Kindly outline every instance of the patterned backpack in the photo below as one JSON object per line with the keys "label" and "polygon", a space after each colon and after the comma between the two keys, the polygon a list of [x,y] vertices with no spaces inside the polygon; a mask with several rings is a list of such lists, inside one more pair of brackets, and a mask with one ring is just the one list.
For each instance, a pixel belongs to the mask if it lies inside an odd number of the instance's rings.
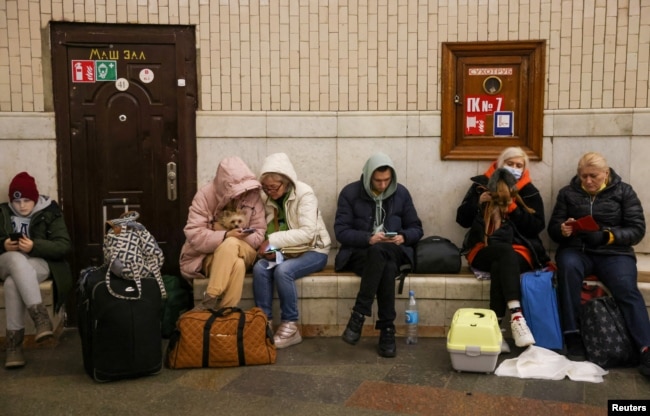
{"label": "patterned backpack", "polygon": [[[157,281],[163,298],[166,298],[166,292],[161,274],[161,268],[164,262],[164,256],[155,239],[143,225],[136,221],[140,215],[135,211],[128,211],[120,216],[120,218],[107,221],[103,245],[104,263],[107,267],[106,280],[108,290],[114,297],[131,300],[140,299],[142,290],[140,278],[154,277]],[[119,277],[135,281],[138,292],[138,297],[128,297],[115,293],[110,286],[110,276],[111,272]]]}
{"label": "patterned backpack", "polygon": [[581,333],[588,360],[604,368],[608,368],[620,366],[632,366],[638,364],[639,354],[632,340],[621,312],[613,297],[605,296],[588,300],[581,308]]}

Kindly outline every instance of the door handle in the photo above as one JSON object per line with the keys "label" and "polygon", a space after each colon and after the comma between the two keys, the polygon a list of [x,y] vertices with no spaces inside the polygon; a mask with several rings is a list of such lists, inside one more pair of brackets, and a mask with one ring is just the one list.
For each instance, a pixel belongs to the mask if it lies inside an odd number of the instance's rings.
{"label": "door handle", "polygon": [[168,162],[167,165],[167,194],[168,200],[173,201],[177,199],[177,179],[176,162]]}

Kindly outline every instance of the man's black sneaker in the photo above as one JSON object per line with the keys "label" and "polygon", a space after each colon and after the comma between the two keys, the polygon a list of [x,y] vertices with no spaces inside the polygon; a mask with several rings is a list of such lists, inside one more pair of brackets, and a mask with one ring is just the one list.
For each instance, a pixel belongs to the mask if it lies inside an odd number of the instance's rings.
{"label": "man's black sneaker", "polygon": [[391,358],[396,356],[396,351],[395,328],[393,327],[390,327],[381,329],[379,339],[378,350],[378,354],[383,357]]}
{"label": "man's black sneaker", "polygon": [[355,311],[352,311],[351,316],[344,331],[342,335],[342,339],[347,343],[355,346],[361,337],[361,333],[365,319],[365,316]]}

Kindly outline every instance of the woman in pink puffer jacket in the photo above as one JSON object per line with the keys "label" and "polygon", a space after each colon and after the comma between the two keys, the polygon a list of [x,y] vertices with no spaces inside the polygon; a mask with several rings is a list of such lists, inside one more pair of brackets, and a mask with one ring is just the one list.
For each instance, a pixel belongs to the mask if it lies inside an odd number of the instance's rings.
{"label": "woman in pink puffer jacket", "polygon": [[[186,241],[181,250],[180,261],[181,274],[187,279],[208,278],[209,282],[203,300],[195,309],[215,309],[219,307],[237,306],[241,298],[244,275],[256,259],[257,249],[263,241],[266,229],[265,212],[260,193],[261,185],[247,165],[239,157],[227,157],[220,162],[214,180],[197,191],[189,210],[187,223],[184,230]],[[225,211],[236,211],[240,211],[244,218],[240,228],[219,230],[213,226]],[[255,229],[250,234],[242,231],[248,228]]]}

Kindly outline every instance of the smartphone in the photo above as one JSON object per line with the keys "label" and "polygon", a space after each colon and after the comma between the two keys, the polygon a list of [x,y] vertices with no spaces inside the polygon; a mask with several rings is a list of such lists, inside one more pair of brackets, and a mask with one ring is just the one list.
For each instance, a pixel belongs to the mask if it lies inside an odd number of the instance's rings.
{"label": "smartphone", "polygon": [[274,249],[269,249],[265,251],[264,254],[271,254],[276,252],[278,250]]}
{"label": "smartphone", "polygon": [[392,238],[397,236],[399,234],[396,232],[385,232],[384,235],[386,238]]}
{"label": "smartphone", "polygon": [[255,229],[251,228],[247,228],[242,230],[242,233],[251,233],[255,232]]}
{"label": "smartphone", "polygon": [[17,241],[22,237],[22,233],[10,233],[10,237],[11,241]]}

